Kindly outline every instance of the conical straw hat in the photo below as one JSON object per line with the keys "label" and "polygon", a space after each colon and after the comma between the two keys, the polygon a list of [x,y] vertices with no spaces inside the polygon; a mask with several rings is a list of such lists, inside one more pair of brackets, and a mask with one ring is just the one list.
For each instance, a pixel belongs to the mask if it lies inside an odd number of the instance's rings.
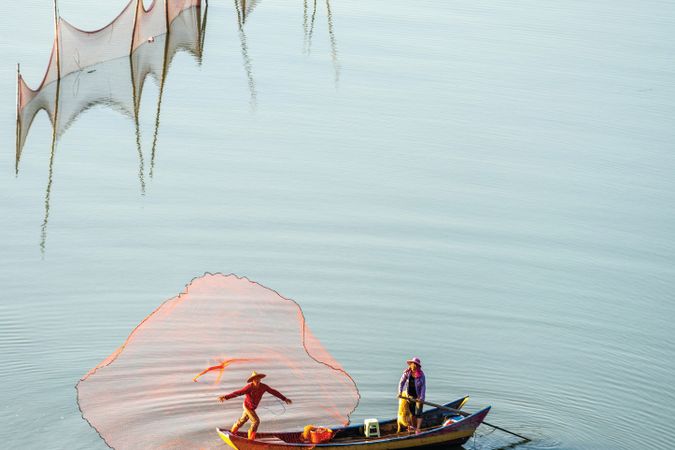
{"label": "conical straw hat", "polygon": [[258,378],[259,379],[266,377],[266,375],[261,373],[260,374],[254,371],[253,371],[251,375],[247,380],[247,382],[251,383],[254,379]]}

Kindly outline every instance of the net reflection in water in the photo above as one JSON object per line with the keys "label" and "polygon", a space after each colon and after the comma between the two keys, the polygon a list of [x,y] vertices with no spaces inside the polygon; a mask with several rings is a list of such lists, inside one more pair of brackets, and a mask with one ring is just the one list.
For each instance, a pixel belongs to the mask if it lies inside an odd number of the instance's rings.
{"label": "net reflection in water", "polygon": [[79,405],[83,415],[109,445],[115,448],[209,448],[222,446],[214,431],[217,426],[230,427],[242,412],[241,397],[220,404],[216,397],[244,386],[252,370],[267,374],[265,382],[294,401],[289,407],[269,394],[265,395],[258,409],[262,421],[259,431],[297,430],[310,423],[331,426],[346,424],[358,403],[359,394],[354,382],[308,329],[298,304],[259,284],[233,275],[207,274],[192,281],[182,293],[164,303],[137,326],[121,347],[83,377],[77,386]]}
{"label": "net reflection in water", "polygon": [[[143,89],[148,76],[155,79],[159,87],[150,157],[149,175],[153,176],[160,120],[160,109],[167,75],[174,56],[180,51],[190,52],[201,64],[207,8],[201,9],[201,0],[163,0],[145,10],[139,0],[131,0],[112,23],[98,31],[83,32],[57,16],[56,36],[47,70],[40,86],[36,90],[30,89],[19,72],[17,80],[16,143],[15,170],[18,176],[20,159],[33,121],[41,109],[46,112],[51,122],[52,128],[48,182],[45,197],[45,212],[41,230],[40,249],[45,253],[55,155],[57,141],[84,112],[99,105],[109,107],[120,112],[133,120],[139,164],[138,173],[141,192],[145,193],[145,159],[142,148],[139,114]],[[137,36],[146,36],[145,41]]]}
{"label": "net reflection in water", "polygon": [[175,53],[180,50],[186,50],[200,59],[203,41],[201,7],[201,0],[156,0],[149,9],[145,9],[141,0],[131,0],[121,13],[108,25],[96,31],[82,31],[57,15],[56,22],[56,34],[48,66],[42,81],[36,89],[30,89],[19,72],[17,92],[16,169],[32,122],[39,111],[45,110],[52,123],[55,139],[61,136],[81,113],[97,105],[108,105],[137,120],[142,88],[146,78],[149,73],[162,85],[169,65]]}

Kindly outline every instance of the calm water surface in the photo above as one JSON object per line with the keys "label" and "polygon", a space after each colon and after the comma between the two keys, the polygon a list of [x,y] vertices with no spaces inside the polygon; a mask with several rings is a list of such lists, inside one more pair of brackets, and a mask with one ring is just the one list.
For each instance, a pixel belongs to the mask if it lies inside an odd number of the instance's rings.
{"label": "calm water surface", "polygon": [[[201,61],[180,50],[171,62],[158,109],[159,83],[148,80],[142,93],[138,124],[115,108],[98,103],[78,116],[60,136],[51,158],[52,127],[44,112],[33,121],[15,176],[15,62],[31,85],[37,86],[46,67],[53,36],[51,3],[29,0],[0,3],[0,255],[0,440],[3,448],[106,448],[79,413],[74,386],[81,376],[114,350],[146,315],[204,271],[242,274],[300,302],[314,332],[357,381],[363,398],[353,420],[393,415],[396,383],[405,358],[419,354],[426,367],[429,400],[443,402],[470,393],[469,409],[493,405],[489,421],[534,438],[520,449],[668,449],[674,441],[675,305],[675,153],[675,3],[666,1],[509,1],[401,2],[337,0],[257,2],[240,31],[234,2],[211,0]],[[84,30],[107,24],[126,3],[59,1],[61,15]],[[515,441],[486,427],[466,448],[495,449]]]}

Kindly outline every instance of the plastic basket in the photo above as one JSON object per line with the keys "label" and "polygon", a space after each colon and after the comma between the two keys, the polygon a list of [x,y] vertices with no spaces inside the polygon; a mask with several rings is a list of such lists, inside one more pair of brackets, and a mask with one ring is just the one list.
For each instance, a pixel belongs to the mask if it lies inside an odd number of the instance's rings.
{"label": "plastic basket", "polygon": [[326,428],[320,427],[310,431],[310,437],[311,443],[321,443],[329,441],[332,437],[332,430]]}

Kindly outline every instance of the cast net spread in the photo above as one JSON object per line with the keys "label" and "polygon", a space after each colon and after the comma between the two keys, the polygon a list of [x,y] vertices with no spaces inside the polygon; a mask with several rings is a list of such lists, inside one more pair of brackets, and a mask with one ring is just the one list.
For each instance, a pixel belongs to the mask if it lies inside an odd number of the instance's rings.
{"label": "cast net spread", "polygon": [[167,301],[140,323],[121,347],[83,377],[77,386],[79,405],[83,415],[109,445],[117,449],[144,448],[215,448],[223,445],[214,431],[217,426],[229,429],[242,412],[242,397],[219,403],[217,398],[242,387],[253,370],[268,376],[262,381],[294,401],[291,406],[266,393],[257,410],[262,422],[258,432],[300,430],[307,424],[337,426],[346,424],[358,403],[359,393],[353,380],[310,332],[298,304],[259,284],[233,275],[208,274],[192,281],[183,293]]}
{"label": "cast net spread", "polygon": [[60,17],[56,17],[56,34],[46,72],[42,81],[36,89],[31,89],[18,73],[17,102],[16,158],[18,164],[31,123],[40,110],[46,111],[53,125],[55,137],[59,137],[81,112],[100,104],[110,106],[133,118],[137,113],[144,81],[149,73],[162,85],[172,58],[177,51],[186,50],[200,59],[203,41],[201,7],[201,0],[155,0],[147,10],[141,0],[131,0],[110,24],[96,31],[82,31]]}

